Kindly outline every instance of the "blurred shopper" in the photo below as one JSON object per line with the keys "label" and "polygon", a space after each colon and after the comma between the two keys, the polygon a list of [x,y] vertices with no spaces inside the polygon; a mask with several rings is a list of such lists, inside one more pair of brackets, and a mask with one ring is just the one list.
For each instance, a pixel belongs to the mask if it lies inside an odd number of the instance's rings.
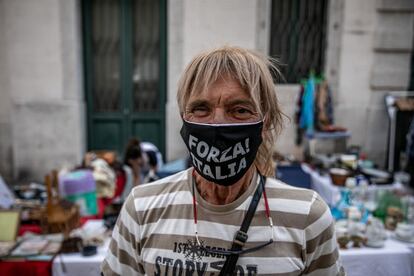
{"label": "blurred shopper", "polygon": [[127,177],[128,179],[128,175],[132,176],[132,184],[132,188],[142,183],[142,175],[143,157],[139,139],[133,138],[128,142],[124,155],[124,165],[124,170],[126,170]]}
{"label": "blurred shopper", "polygon": [[156,152],[152,151],[151,151],[146,152],[146,153],[148,160],[148,164],[149,168],[148,172],[145,177],[143,182],[145,183],[149,183],[159,179],[159,176],[157,175],[158,167],[158,160],[156,154]]}
{"label": "blurred shopper", "polygon": [[413,118],[410,124],[409,129],[406,136],[406,152],[407,160],[405,168],[405,171],[409,173],[410,177],[410,181],[409,184],[412,189],[414,189],[414,118]]}

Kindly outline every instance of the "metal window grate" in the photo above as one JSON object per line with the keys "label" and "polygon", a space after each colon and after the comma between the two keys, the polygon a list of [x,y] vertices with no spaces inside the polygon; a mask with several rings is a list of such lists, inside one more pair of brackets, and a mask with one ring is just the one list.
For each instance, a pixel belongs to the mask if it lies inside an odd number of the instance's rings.
{"label": "metal window grate", "polygon": [[160,10],[159,1],[147,0],[133,1],[133,30],[134,34],[133,47],[134,62],[133,81],[134,85],[133,90],[133,105],[134,111],[146,112],[154,112],[160,110],[160,99],[159,88],[160,70],[159,66],[160,62],[160,34],[159,30],[160,14]]}
{"label": "metal window grate", "polygon": [[302,78],[306,78],[312,69],[317,74],[322,74],[325,57],[327,14],[327,4],[328,0],[314,0],[310,1],[304,0],[272,0],[271,23],[271,32],[270,55],[279,60],[282,74],[284,79],[289,83],[299,83]]}
{"label": "metal window grate", "polygon": [[121,105],[120,98],[121,93],[120,74],[120,42],[119,21],[120,6],[117,0],[94,0],[92,3],[92,36],[93,70],[94,74],[93,79],[93,93],[94,111],[99,112],[119,111]]}

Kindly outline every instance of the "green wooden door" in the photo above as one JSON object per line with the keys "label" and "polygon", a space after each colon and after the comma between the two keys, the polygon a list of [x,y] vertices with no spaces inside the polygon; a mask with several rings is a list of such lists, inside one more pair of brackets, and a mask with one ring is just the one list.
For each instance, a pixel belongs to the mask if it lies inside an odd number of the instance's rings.
{"label": "green wooden door", "polygon": [[127,142],[131,137],[136,137],[143,141],[149,141],[155,144],[161,152],[165,154],[165,106],[166,72],[166,0],[83,0],[83,8],[84,50],[85,66],[85,85],[88,121],[88,150],[106,149],[115,150],[122,153]]}

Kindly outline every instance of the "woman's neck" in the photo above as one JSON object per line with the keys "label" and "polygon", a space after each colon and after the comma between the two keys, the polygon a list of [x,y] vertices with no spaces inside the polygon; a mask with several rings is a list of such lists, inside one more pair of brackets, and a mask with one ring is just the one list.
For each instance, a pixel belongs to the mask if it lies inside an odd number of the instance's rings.
{"label": "woman's neck", "polygon": [[255,168],[256,167],[252,166],[250,168],[242,178],[231,186],[223,186],[209,181],[205,179],[201,176],[194,170],[194,175],[197,189],[203,199],[209,203],[217,205],[221,205],[228,204],[234,201],[242,195],[246,191],[250,184],[254,174]]}

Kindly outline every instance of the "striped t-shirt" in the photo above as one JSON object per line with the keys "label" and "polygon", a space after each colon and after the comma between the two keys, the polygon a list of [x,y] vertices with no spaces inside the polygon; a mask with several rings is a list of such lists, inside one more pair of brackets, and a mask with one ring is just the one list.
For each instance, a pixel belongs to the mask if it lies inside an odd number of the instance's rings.
{"label": "striped t-shirt", "polygon": [[[226,257],[218,253],[210,253],[200,249],[195,240],[192,193],[192,175],[190,169],[160,180],[134,188],[124,204],[113,232],[107,256],[102,265],[103,275],[217,275],[225,261]],[[274,242],[259,250],[240,255],[236,268],[237,274],[242,275],[337,275],[342,273],[334,230],[333,220],[329,209],[316,192],[287,185],[275,179],[267,178],[265,188],[271,215],[274,224],[273,229]],[[196,192],[198,232],[203,247],[218,250],[229,250],[235,234],[239,229],[249,205],[260,178],[255,175],[247,191],[235,201],[226,205],[213,205],[208,203]],[[248,232],[248,239],[243,249],[252,247],[268,242],[272,236],[272,230],[266,217],[264,200],[262,195]]]}

